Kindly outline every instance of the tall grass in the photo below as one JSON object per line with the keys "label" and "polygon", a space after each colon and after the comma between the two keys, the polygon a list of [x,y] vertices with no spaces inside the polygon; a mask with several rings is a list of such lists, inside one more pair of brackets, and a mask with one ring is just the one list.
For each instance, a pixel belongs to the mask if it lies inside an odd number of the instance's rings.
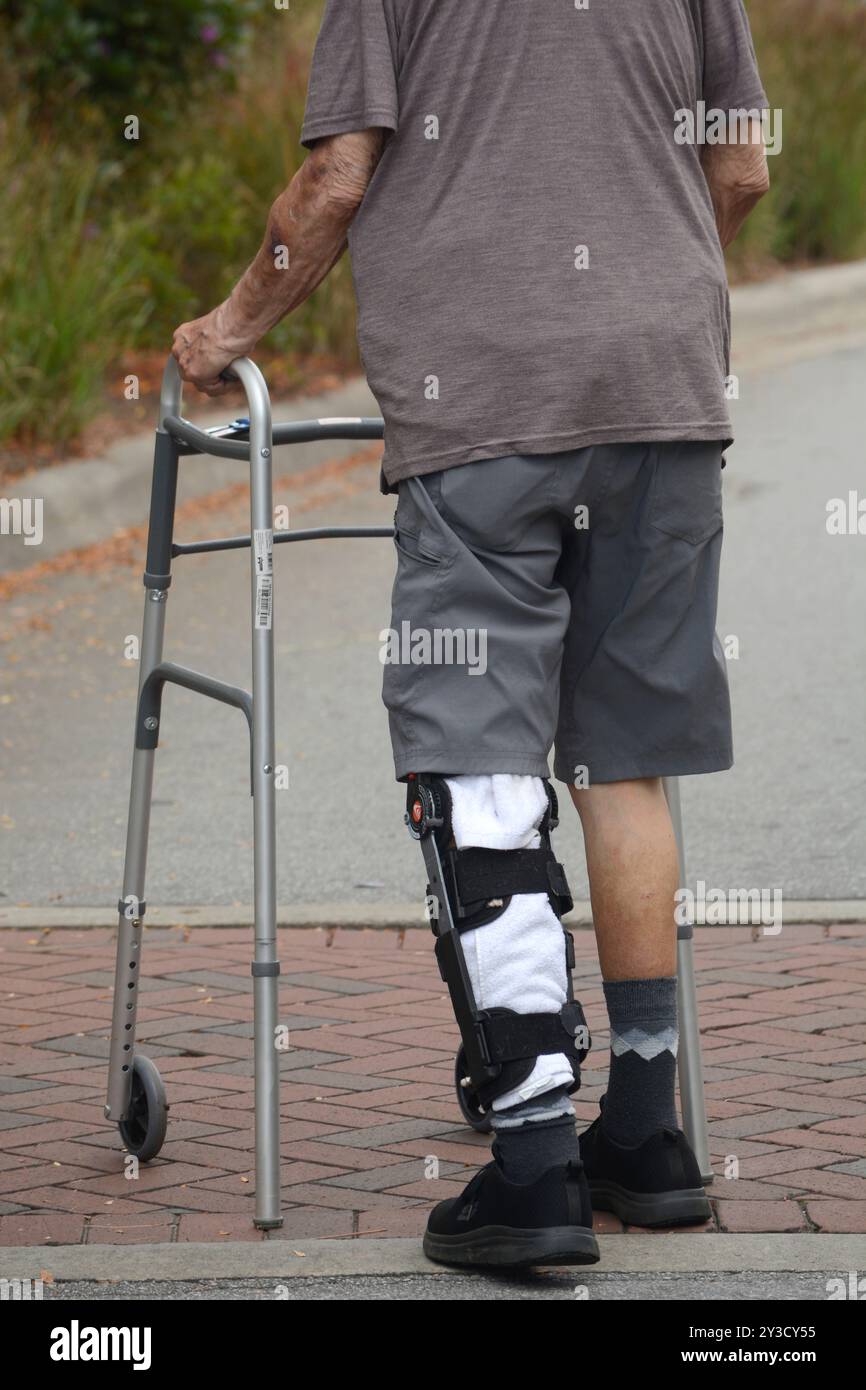
{"label": "tall grass", "polygon": [[750,0],[748,8],[763,78],[771,106],[783,113],[783,151],[770,162],[772,192],[732,254],[734,264],[753,251],[780,262],[835,261],[866,255],[866,7],[861,0]]}
{"label": "tall grass", "polygon": [[105,372],[122,342],[144,324],[149,308],[148,286],[138,276],[135,249],[137,225],[112,206],[123,170],[100,159],[93,151],[49,146],[32,132],[22,107],[0,119],[0,185],[3,189],[3,214],[0,218],[0,438],[16,435],[32,441],[51,436],[70,439],[80,431],[101,391]]}

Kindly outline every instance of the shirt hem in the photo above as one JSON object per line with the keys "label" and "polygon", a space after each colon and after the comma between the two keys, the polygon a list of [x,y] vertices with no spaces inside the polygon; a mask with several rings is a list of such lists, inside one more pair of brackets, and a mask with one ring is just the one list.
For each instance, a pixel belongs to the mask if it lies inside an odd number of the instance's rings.
{"label": "shirt hem", "polygon": [[500,439],[407,460],[392,462],[388,459],[386,429],[386,450],[382,465],[384,476],[390,485],[413,476],[419,476],[474,462],[510,455],[528,455],[554,453],[611,442],[626,443],[697,441],[721,441],[725,449],[734,442],[729,421],[679,424],[644,424],[627,427],[618,425],[553,434]]}

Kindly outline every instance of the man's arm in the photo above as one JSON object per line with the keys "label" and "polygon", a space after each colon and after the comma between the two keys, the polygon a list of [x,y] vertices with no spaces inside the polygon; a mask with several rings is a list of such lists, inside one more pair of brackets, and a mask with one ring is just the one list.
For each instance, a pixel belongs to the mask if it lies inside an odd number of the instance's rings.
{"label": "man's arm", "polygon": [[386,131],[372,129],[329,137],[317,142],[288,187],[272,204],[261,249],[226,301],[205,316],[181,325],[174,334],[173,349],[183,378],[210,396],[221,395],[229,386],[219,375],[235,357],[248,355],[267,332],[312,293],[344,253],[349,227],[362,201],[382,153]]}
{"label": "man's arm", "polygon": [[749,214],[769,189],[770,185],[767,161],[760,120],[750,120],[747,142],[702,146],[701,163],[710,191],[720,240],[723,247],[727,247],[736,237]]}

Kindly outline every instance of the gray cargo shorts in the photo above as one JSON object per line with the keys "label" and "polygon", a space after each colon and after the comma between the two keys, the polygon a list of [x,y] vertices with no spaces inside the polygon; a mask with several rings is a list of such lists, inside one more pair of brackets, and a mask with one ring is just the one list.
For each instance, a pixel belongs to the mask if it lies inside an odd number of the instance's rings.
{"label": "gray cargo shorts", "polygon": [[391,627],[382,634],[383,687],[398,781],[411,772],[549,775],[548,756],[555,739],[554,776],[578,784],[711,772],[732,764],[731,718],[725,660],[715,629],[722,530],[722,441],[602,445],[548,455],[510,456],[473,463],[401,482],[395,518],[396,576],[393,589]]}

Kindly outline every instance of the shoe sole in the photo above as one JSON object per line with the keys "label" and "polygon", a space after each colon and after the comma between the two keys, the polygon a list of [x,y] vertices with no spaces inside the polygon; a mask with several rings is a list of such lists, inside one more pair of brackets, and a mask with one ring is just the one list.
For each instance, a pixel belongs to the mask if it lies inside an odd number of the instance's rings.
{"label": "shoe sole", "polygon": [[625,1224],[654,1227],[700,1224],[711,1217],[711,1208],[703,1188],[682,1189],[659,1193],[642,1193],[630,1191],[610,1181],[590,1180],[589,1185],[593,1209],[614,1212]]}
{"label": "shoe sole", "polygon": [[428,1259],[441,1263],[463,1266],[472,1265],[516,1269],[534,1266],[579,1265],[597,1263],[600,1257],[598,1245],[591,1229],[571,1226],[524,1229],[502,1226],[487,1226],[474,1231],[452,1235],[424,1232],[423,1249]]}

